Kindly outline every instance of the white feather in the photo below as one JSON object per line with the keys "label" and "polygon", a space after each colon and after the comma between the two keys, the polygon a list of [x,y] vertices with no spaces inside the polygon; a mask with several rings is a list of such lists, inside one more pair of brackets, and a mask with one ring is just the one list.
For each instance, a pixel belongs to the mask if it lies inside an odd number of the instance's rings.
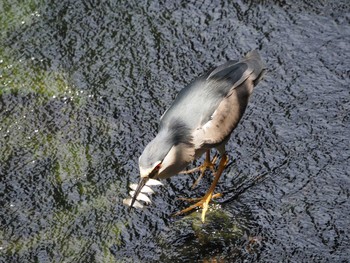
{"label": "white feather", "polygon": [[162,185],[164,184],[162,183],[158,180],[153,179],[149,179],[146,183],[147,186],[151,186]]}
{"label": "white feather", "polygon": [[142,193],[153,194],[154,192],[150,187],[145,185],[142,189],[141,191]]}
{"label": "white feather", "polygon": [[136,191],[138,184],[130,184],[129,186],[132,190]]}
{"label": "white feather", "polygon": [[[136,196],[136,200],[138,200],[143,201],[147,203],[151,203],[151,201],[148,196],[142,193],[139,193],[137,197]],[[130,191],[129,193],[131,196],[132,198],[135,194],[135,191]]]}
{"label": "white feather", "polygon": [[[150,187],[145,185],[142,189],[141,191],[142,193],[153,194],[154,192]],[[129,186],[132,190],[136,191],[138,185],[136,184],[130,184]]]}
{"label": "white feather", "polygon": [[[126,198],[128,199],[123,199],[123,204],[127,206],[130,206],[131,204],[132,198]],[[144,206],[140,203],[141,202],[135,201],[133,205],[133,207],[140,209],[144,208],[142,207]]]}

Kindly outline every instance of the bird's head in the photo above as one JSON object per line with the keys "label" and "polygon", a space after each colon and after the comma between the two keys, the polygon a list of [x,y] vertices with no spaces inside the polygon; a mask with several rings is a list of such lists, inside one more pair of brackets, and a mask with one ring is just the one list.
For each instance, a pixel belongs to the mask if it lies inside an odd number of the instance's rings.
{"label": "bird's head", "polygon": [[167,162],[163,162],[170,150],[173,145],[169,140],[165,140],[161,133],[160,133],[147,145],[139,159],[139,167],[141,180],[140,181],[133,197],[130,207],[132,207],[137,197],[146,183],[150,179],[156,179],[161,172],[168,166]]}
{"label": "bird's head", "polygon": [[166,131],[160,131],[157,135],[145,148],[139,159],[139,164],[140,174],[141,178],[146,178],[146,177],[154,179],[158,178],[158,174],[164,169],[167,164],[163,161],[167,156],[170,150],[174,144],[172,140],[168,136]]}
{"label": "bird's head", "polygon": [[143,187],[149,179],[168,178],[184,169],[188,162],[193,159],[194,153],[194,146],[192,143],[192,137],[189,128],[182,122],[177,119],[170,121],[168,126],[161,128],[156,137],[147,145],[139,159],[139,166],[141,179],[133,197],[131,206],[132,206]]}

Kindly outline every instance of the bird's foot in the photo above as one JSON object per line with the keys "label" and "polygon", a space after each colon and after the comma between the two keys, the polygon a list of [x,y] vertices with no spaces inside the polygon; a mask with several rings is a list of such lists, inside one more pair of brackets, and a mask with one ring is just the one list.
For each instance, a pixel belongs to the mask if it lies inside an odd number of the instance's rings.
{"label": "bird's foot", "polygon": [[[194,198],[190,198],[178,197],[180,198],[176,198],[179,200],[189,202],[198,202],[203,199],[203,197],[201,198],[202,197]],[[215,193],[217,194],[213,194],[211,198],[212,199],[218,198],[222,196],[222,193]]]}
{"label": "bird's foot", "polygon": [[173,215],[173,216],[177,216],[188,212],[193,210],[197,208],[202,208],[202,212],[201,219],[204,224],[205,220],[205,216],[207,211],[209,207],[209,203],[212,199],[217,198],[222,196],[222,194],[220,193],[213,194],[212,192],[210,193],[208,192],[204,197],[200,198],[193,198],[189,199],[181,198],[181,200],[184,200],[190,202],[197,202],[187,208],[180,211],[174,214]]}
{"label": "bird's foot", "polygon": [[200,171],[200,175],[197,179],[193,184],[191,188],[192,189],[194,189],[198,184],[203,177],[206,170],[210,169],[213,173],[215,173],[215,169],[214,169],[218,156],[217,154],[214,156],[212,160],[210,160],[210,157],[207,152],[207,156],[202,165],[199,166],[195,168],[185,171],[179,172],[182,174],[189,174],[195,172],[199,170]]}
{"label": "bird's foot", "polygon": [[[228,160],[228,158],[226,154],[224,154],[221,159],[218,168],[217,172],[215,173],[215,177],[213,182],[212,183],[212,184],[203,198],[200,198],[196,203],[185,209],[181,211],[174,214],[174,216],[180,215],[188,212],[198,207],[199,207],[203,208],[201,217],[203,224],[205,221],[205,216],[208,209],[210,200],[214,197],[218,197],[222,195],[220,194],[213,194],[217,183],[223,171],[227,164]],[[195,199],[194,199],[195,201],[199,199]]]}

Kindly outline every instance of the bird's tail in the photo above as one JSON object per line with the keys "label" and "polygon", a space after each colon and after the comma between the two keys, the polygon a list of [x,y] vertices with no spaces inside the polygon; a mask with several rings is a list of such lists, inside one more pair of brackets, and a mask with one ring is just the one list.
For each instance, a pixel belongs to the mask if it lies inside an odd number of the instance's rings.
{"label": "bird's tail", "polygon": [[245,57],[244,60],[252,70],[253,72],[253,78],[254,86],[257,85],[262,78],[266,70],[265,64],[263,62],[260,55],[257,50],[253,50],[249,52],[248,52]]}

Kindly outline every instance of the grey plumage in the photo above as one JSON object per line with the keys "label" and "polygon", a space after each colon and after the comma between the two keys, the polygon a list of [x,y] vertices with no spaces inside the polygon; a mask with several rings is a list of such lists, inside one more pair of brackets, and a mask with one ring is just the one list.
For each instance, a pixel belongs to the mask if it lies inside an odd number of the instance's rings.
{"label": "grey plumage", "polygon": [[190,128],[185,123],[178,119],[174,118],[174,120],[170,122],[166,123],[166,125],[160,125],[160,129],[157,136],[147,145],[144,151],[139,160],[139,164],[145,167],[149,167],[153,165],[156,161],[163,160],[172,147],[181,144],[186,144],[190,147],[194,147],[192,143],[193,139]]}
{"label": "grey plumage", "polygon": [[[140,167],[146,168],[151,167],[157,162],[162,162],[173,147],[178,147],[187,152],[187,156],[178,155],[178,158],[173,158],[176,163],[176,169],[170,169],[174,172],[179,172],[186,167],[189,162],[198,157],[207,149],[218,146],[223,142],[226,142],[232,131],[237,125],[245,110],[254,85],[256,85],[264,70],[259,54],[255,51],[251,51],[245,58],[240,61],[229,61],[222,65],[208,71],[204,74],[190,83],[187,87],[180,91],[175,100],[170,107],[163,115],[160,120],[159,131],[157,135],[146,147],[139,160]],[[166,178],[173,175],[159,173],[153,178]],[[173,152],[179,155],[178,151]]]}
{"label": "grey plumage", "polygon": [[138,193],[149,178],[160,179],[171,177],[184,169],[190,162],[199,157],[209,149],[216,147],[222,155],[225,150],[225,145],[234,129],[238,124],[246,108],[254,87],[262,77],[264,70],[264,66],[257,51],[252,51],[239,61],[229,61],[208,71],[193,81],[179,93],[173,103],[160,119],[159,131],[156,136],[146,147],[139,159],[139,166],[142,179],[133,199],[134,202]]}

